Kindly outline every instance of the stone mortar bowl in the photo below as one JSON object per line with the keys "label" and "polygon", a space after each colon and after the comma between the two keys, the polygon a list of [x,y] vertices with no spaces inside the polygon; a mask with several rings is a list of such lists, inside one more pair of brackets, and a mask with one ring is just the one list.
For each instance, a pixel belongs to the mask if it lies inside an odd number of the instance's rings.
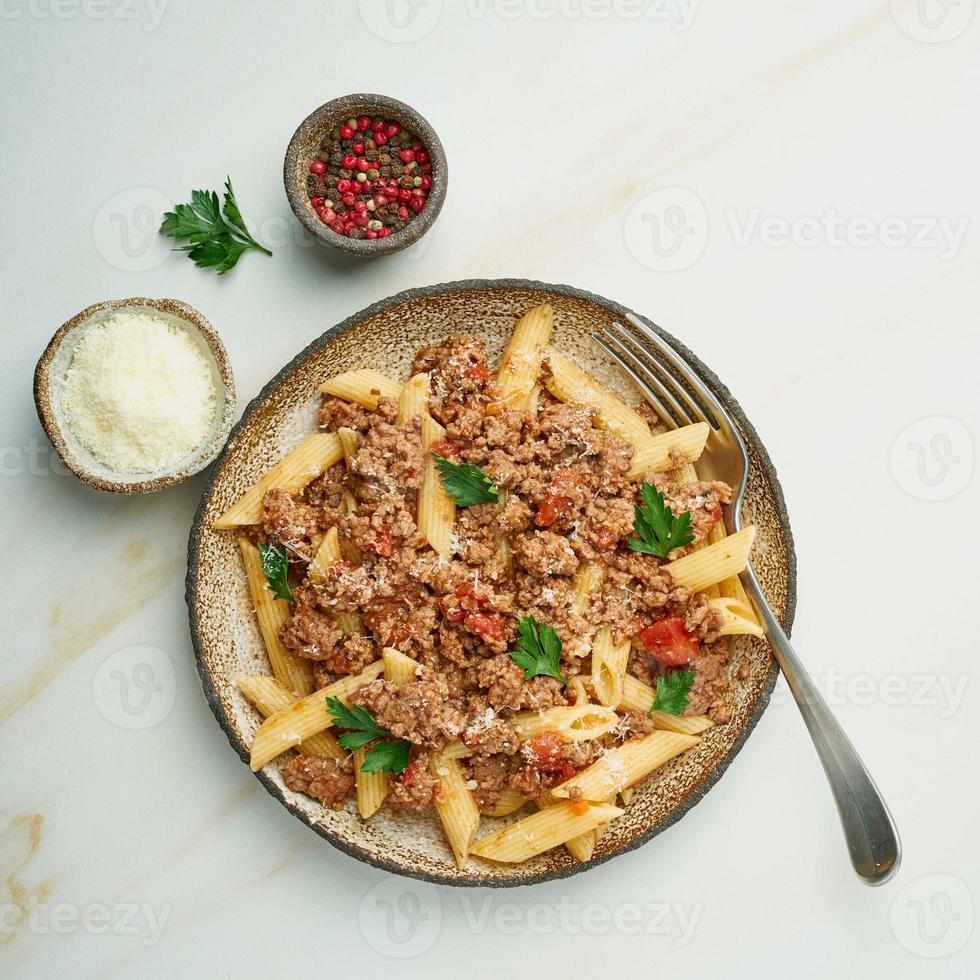
{"label": "stone mortar bowl", "polygon": [[[483,340],[492,364],[499,356],[518,318],[530,308],[547,300],[555,308],[555,344],[625,400],[636,404],[637,392],[589,338],[591,332],[629,312],[619,304],[571,287],[523,280],[473,280],[412,289],[376,303],[325,332],[276,375],[247,408],[214,469],[190,533],[187,587],[190,625],[205,694],[218,721],[244,764],[261,718],[236,688],[235,677],[247,673],[268,673],[270,669],[255,623],[235,534],[213,530],[212,522],[317,424],[318,384],[333,374],[358,367],[371,367],[405,379],[417,348],[454,332],[471,333]],[[561,847],[520,865],[497,865],[473,858],[466,869],[458,871],[435,813],[395,814],[385,807],[366,823],[359,818],[353,800],[337,812],[286,788],[274,763],[256,774],[273,797],[326,840],[349,855],[387,871],[439,883],[470,886],[516,886],[567,877],[639,847],[676,822],[700,801],[726,770],[766,708],[778,671],[765,642],[741,636],[734,647],[733,666],[747,665],[747,677],[731,681],[731,722],[710,729],[694,749],[672,760],[639,785],[627,810],[601,837],[592,860],[582,865]],[[677,340],[663,333],[732,413],[750,449],[750,478],[745,507],[758,529],[752,564],[777,617],[789,631],[795,610],[795,559],[788,518],[774,468],[753,427],[720,379]],[[502,823],[484,818],[480,836]],[[724,827],[724,812],[714,817]]]}
{"label": "stone mortar bowl", "polygon": [[[395,99],[382,95],[359,93],[335,99],[314,110],[299,126],[289,142],[284,159],[283,175],[286,194],[293,212],[306,229],[320,242],[355,256],[367,257],[391,254],[415,243],[430,229],[442,209],[448,185],[448,168],[444,149],[432,126],[415,109]],[[369,239],[353,239],[335,232],[322,222],[310,203],[306,188],[306,179],[311,164],[320,150],[320,142],[333,127],[352,117],[361,115],[380,116],[393,119],[406,129],[416,134],[430,154],[432,183],[425,207],[408,222],[405,227],[386,238]]]}

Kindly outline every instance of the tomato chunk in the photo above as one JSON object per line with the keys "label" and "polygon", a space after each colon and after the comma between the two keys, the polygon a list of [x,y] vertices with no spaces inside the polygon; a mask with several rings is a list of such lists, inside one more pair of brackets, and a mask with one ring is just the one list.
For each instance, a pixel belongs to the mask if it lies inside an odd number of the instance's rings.
{"label": "tomato chunk", "polygon": [[459,451],[455,444],[447,439],[435,439],[429,448],[432,452],[446,459],[450,459],[458,455]]}
{"label": "tomato chunk", "polygon": [[463,620],[464,626],[489,640],[498,642],[503,641],[506,635],[506,619],[498,614],[486,613],[469,613]]}
{"label": "tomato chunk", "polygon": [[551,732],[544,732],[535,736],[528,741],[525,748],[526,755],[535,767],[544,771],[552,772],[559,770],[564,760],[562,751],[563,741],[557,733]]}
{"label": "tomato chunk", "polygon": [[699,640],[685,628],[683,620],[675,616],[670,616],[655,623],[638,632],[638,636],[644,647],[660,664],[669,667],[679,667],[688,664],[700,655],[701,649]]}
{"label": "tomato chunk", "polygon": [[376,533],[374,545],[374,550],[379,556],[390,557],[393,552],[393,539],[391,530],[388,528],[383,528]]}
{"label": "tomato chunk", "polygon": [[544,499],[538,509],[534,522],[537,527],[550,527],[567,515],[572,510],[573,502],[571,497],[550,493]]}
{"label": "tomato chunk", "polygon": [[490,377],[490,372],[485,362],[479,361],[467,368],[464,373],[468,377],[474,378],[482,382],[488,381]]}

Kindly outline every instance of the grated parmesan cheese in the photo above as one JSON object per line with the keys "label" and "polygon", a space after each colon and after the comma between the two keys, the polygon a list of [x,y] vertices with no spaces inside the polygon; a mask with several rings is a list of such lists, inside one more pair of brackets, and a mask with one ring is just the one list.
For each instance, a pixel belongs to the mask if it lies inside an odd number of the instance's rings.
{"label": "grated parmesan cheese", "polygon": [[121,473],[151,473],[171,467],[203,445],[218,410],[218,394],[206,354],[183,329],[153,314],[120,312],[86,331],[78,344],[62,384],[61,401],[66,422],[83,446],[106,467]]}

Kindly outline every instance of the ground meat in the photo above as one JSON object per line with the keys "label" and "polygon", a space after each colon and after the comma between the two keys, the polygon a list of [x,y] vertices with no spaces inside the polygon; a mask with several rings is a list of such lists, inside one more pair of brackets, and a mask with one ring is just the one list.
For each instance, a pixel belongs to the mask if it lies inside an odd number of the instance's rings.
{"label": "ground meat", "polygon": [[[662,489],[665,501],[676,515],[688,511],[691,515],[691,526],[695,541],[703,540],[722,516],[722,505],[731,502],[731,488],[726,484],[719,482],[696,481],[674,486],[667,484]],[[668,558],[672,560],[692,550],[688,547],[671,552]]]}
{"label": "ground meat", "polygon": [[469,441],[482,431],[486,408],[497,395],[497,386],[488,368],[482,345],[478,340],[469,337],[451,336],[441,343],[424,347],[419,352],[413,364],[412,373],[428,373],[430,377],[430,410],[432,415],[447,428],[447,434],[451,440]]}
{"label": "ground meat", "polygon": [[402,427],[376,418],[361,440],[358,451],[351,461],[351,470],[357,478],[355,495],[359,501],[374,502],[385,496],[397,494],[413,500],[418,489],[424,467],[424,456],[421,445],[420,424],[417,420]]}
{"label": "ground meat", "polygon": [[572,575],[578,567],[579,560],[568,541],[564,536],[548,531],[539,531],[516,538],[513,544],[513,552],[515,560],[525,570],[540,576],[557,575]]}
{"label": "ground meat", "polygon": [[499,800],[503,789],[507,788],[514,768],[509,756],[497,754],[477,753],[465,761],[466,772],[470,781],[476,785],[471,787],[476,804],[482,809],[491,809]]}
{"label": "ground meat", "polygon": [[610,745],[615,745],[628,740],[644,736],[652,733],[655,727],[653,721],[646,712],[633,710],[621,718],[618,724],[606,737]]}
{"label": "ground meat", "polygon": [[719,636],[719,632],[724,620],[722,612],[718,609],[709,605],[705,597],[699,594],[691,599],[684,617],[684,624],[686,629],[697,636],[704,643],[713,643]]}
{"label": "ground meat", "polygon": [[412,759],[406,769],[400,774],[390,774],[389,779],[390,799],[401,807],[410,810],[422,810],[433,804],[439,780],[431,773],[428,754],[421,753]]}
{"label": "ground meat", "polygon": [[342,631],[332,619],[319,607],[317,589],[310,585],[303,585],[293,590],[295,601],[290,619],[280,629],[280,638],[284,646],[296,655],[312,660],[328,662],[329,669],[334,670],[333,660],[334,648],[343,636]]}
{"label": "ground meat", "polygon": [[282,768],[283,779],[289,789],[306,794],[320,801],[324,806],[339,810],[355,786],[355,777],[349,766],[336,760],[299,754],[285,763]]}
{"label": "ground meat", "polygon": [[330,468],[309,484],[302,493],[302,499],[304,503],[322,510],[325,518],[329,520],[329,525],[335,524],[342,498],[346,489],[347,469],[345,463],[341,462]]}
{"label": "ground meat", "polygon": [[274,541],[284,544],[291,551],[304,555],[308,561],[312,559],[311,539],[319,534],[326,526],[323,513],[319,508],[296,501],[280,488],[267,491],[263,499],[262,526],[267,536]]}
{"label": "ground meat", "polygon": [[438,750],[444,747],[448,741],[458,736],[465,726],[466,712],[463,700],[451,692],[445,677],[437,673],[398,688],[383,680],[377,680],[359,689],[352,697],[352,701],[366,708],[375,718],[379,725],[398,737],[424,747]]}
{"label": "ground meat", "polygon": [[580,536],[594,551],[589,557],[595,557],[614,548],[620,541],[633,535],[635,515],[634,504],[632,499],[598,497],[590,502],[586,511],[585,520],[580,530]]}
{"label": "ground meat", "polygon": [[349,402],[339,398],[326,396],[321,404],[319,412],[319,422],[322,427],[331,431],[344,427],[353,429],[359,432],[365,432],[377,421],[377,415],[355,403]]}
{"label": "ground meat", "polygon": [[684,714],[704,714],[717,724],[724,724],[731,719],[731,709],[727,696],[729,684],[729,667],[731,656],[728,642],[723,640],[707,647],[702,655],[691,664],[695,672],[695,682],[690,695],[690,702]]}
{"label": "ground meat", "polygon": [[481,661],[476,670],[477,685],[486,691],[486,698],[491,706],[498,709],[523,710],[537,710],[567,703],[561,683],[556,679],[549,677],[535,677],[526,681],[522,671],[507,654],[499,654]]}
{"label": "ground meat", "polygon": [[513,754],[519,746],[519,739],[513,726],[507,721],[500,717],[482,696],[474,695],[469,698],[467,721],[466,727],[459,737],[468,748],[480,753],[491,754]]}

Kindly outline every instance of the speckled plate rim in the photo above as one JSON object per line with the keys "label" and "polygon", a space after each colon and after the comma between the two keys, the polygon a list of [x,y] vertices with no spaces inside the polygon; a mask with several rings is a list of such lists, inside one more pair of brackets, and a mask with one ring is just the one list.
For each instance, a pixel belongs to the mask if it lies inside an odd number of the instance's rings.
{"label": "speckled plate rim", "polygon": [[[222,706],[221,698],[206,665],[195,601],[197,588],[200,541],[204,515],[228,454],[235,449],[236,437],[275,389],[308,357],[359,323],[393,307],[425,297],[473,290],[514,289],[554,294],[603,307],[621,320],[631,309],[593,293],[570,286],[523,279],[460,280],[404,290],[356,312],[315,339],[275,375],[247,406],[213,467],[190,531],[185,597],[188,607],[192,642],[205,696],[215,717],[242,761],[248,766],[249,750],[240,740]],[[522,878],[498,878],[478,873],[464,878],[411,869],[369,853],[314,823],[307,815],[287,800],[279,786],[263,771],[254,773],[272,795],[294,816],[343,853],[383,871],[436,884],[463,887],[517,887],[568,878],[641,847],[684,817],[723,776],[768,707],[779,670],[773,659],[756,704],[730,748],[695,787],[663,818],[656,821],[619,849],[584,862]],[[796,609],[796,554],[782,489],[774,466],[756,430],[726,386],[713,371],[676,338],[649,319],[637,314],[661,334],[699,375],[735,419],[745,438],[753,446],[772,493],[785,545],[786,575],[786,601],[782,627],[790,636]]]}

